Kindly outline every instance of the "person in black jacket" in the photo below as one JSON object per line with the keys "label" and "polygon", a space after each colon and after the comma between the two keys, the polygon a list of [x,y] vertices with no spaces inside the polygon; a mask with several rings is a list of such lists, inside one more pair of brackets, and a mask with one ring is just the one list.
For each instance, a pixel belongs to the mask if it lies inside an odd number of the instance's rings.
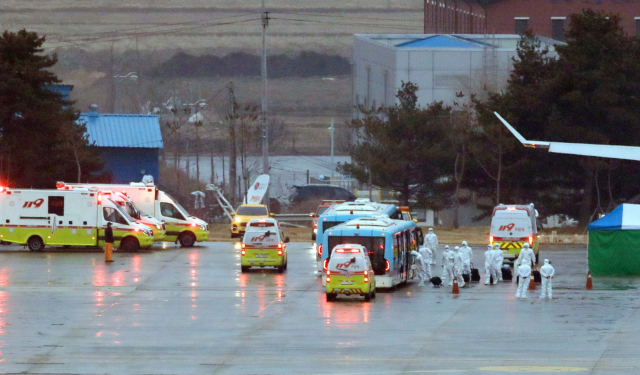
{"label": "person in black jacket", "polygon": [[112,258],[111,260],[112,255],[114,239],[113,231],[111,222],[107,222],[107,227],[105,230],[105,262],[113,262]]}

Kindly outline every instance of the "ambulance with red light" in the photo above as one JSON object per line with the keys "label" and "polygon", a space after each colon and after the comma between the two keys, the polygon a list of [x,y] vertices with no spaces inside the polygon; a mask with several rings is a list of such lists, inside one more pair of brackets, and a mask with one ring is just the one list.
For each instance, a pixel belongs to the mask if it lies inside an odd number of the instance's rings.
{"label": "ambulance with red light", "polygon": [[132,200],[123,193],[115,191],[103,190],[102,194],[121,206],[122,210],[124,211],[138,223],[145,225],[153,230],[154,236],[154,241],[162,241],[166,238],[165,226],[162,222],[141,212]]}
{"label": "ambulance with red light", "polygon": [[518,258],[519,254],[525,243],[528,243],[536,255],[536,264],[538,263],[539,245],[539,238],[537,228],[537,212],[533,204],[525,205],[508,205],[500,204],[494,208],[491,221],[490,234],[489,240],[492,245],[499,244],[501,250],[503,250],[505,260],[514,261]]}
{"label": "ambulance with red light", "polygon": [[277,220],[269,218],[251,219],[247,224],[243,239],[241,243],[241,272],[246,272],[252,267],[276,267],[279,273],[283,273],[287,269],[288,263],[287,243],[289,243],[289,238],[284,235]]}
{"label": "ambulance with red light", "polygon": [[56,187],[60,190],[67,190],[80,187],[95,189],[99,191],[112,191],[119,192],[124,194],[133,201],[140,211],[158,220],[163,223],[166,234],[164,241],[171,242],[180,242],[181,245],[187,247],[193,246],[198,241],[204,241],[209,239],[209,232],[208,223],[189,214],[175,199],[165,192],[157,188],[153,183],[149,184],[140,183],[120,184],[67,184],[63,182],[59,182]]}
{"label": "ambulance with red light", "polygon": [[138,223],[132,218],[116,203],[96,190],[76,189],[67,191],[53,190],[33,190],[0,188],[0,240],[10,243],[25,244],[33,251],[40,251],[46,246],[65,246],[100,247],[104,245],[104,230],[111,221],[115,241],[114,245],[121,250],[134,251],[140,248],[147,248],[153,244],[153,230],[146,226]]}
{"label": "ambulance with red light", "polygon": [[368,255],[369,251],[365,246],[354,244],[341,244],[332,249],[331,256],[326,273],[326,300],[329,302],[334,301],[338,295],[342,295],[346,296],[357,295],[364,297],[365,301],[369,302],[376,294],[376,282],[375,273]]}

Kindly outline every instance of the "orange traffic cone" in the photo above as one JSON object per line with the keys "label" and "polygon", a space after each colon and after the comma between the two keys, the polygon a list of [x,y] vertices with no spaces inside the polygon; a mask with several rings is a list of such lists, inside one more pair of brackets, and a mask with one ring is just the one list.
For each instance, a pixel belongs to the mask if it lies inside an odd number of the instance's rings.
{"label": "orange traffic cone", "polygon": [[532,274],[530,276],[530,280],[528,289],[531,290],[536,290],[535,280],[532,271]]}
{"label": "orange traffic cone", "polygon": [[[586,284],[586,289],[588,290],[592,290],[593,287],[592,282],[591,272],[589,270],[588,273]],[[454,286],[455,288],[455,285]]]}
{"label": "orange traffic cone", "polygon": [[457,277],[454,277],[453,285],[452,294],[458,294],[460,293],[459,288],[458,282],[457,281]]}

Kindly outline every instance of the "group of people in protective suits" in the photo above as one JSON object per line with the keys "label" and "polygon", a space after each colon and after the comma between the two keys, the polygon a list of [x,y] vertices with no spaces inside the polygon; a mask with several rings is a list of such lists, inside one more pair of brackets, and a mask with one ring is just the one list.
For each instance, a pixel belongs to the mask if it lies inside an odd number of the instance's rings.
{"label": "group of people in protective suits", "polygon": [[[449,246],[445,244],[445,250],[442,254],[442,284],[451,286],[455,277],[458,281],[461,288],[466,285],[462,274],[470,274],[473,255],[472,250],[464,240],[461,247],[455,246],[452,251]],[[432,279],[431,268],[437,258],[438,238],[431,227],[425,237],[424,246],[411,252],[414,259],[414,269],[419,279],[419,286],[423,286],[427,282]],[[532,274],[532,268],[535,264],[536,257],[529,245],[525,243],[514,266],[519,279],[516,297],[526,299],[530,278]],[[485,285],[489,285],[491,281],[495,284],[503,280],[502,269],[504,258],[499,243],[494,246],[489,245],[485,254]],[[556,272],[547,258],[540,270],[542,281],[542,293],[540,298],[552,298],[552,280]]]}

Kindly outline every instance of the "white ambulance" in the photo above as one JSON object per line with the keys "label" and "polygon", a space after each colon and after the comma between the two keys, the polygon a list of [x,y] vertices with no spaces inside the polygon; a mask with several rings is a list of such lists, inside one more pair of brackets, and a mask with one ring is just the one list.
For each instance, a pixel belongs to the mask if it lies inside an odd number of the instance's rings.
{"label": "white ambulance", "polygon": [[10,243],[25,244],[33,251],[40,251],[46,246],[104,246],[104,231],[108,222],[112,223],[116,248],[129,251],[150,247],[153,243],[153,230],[135,221],[116,203],[96,191],[85,189],[78,189],[66,191],[54,190],[32,190],[12,189],[0,187],[0,240]]}
{"label": "white ambulance", "polygon": [[[152,229],[154,234],[154,241],[162,241],[166,238],[165,225],[161,221],[154,218],[141,212],[132,200],[123,193],[109,190],[105,190],[100,192],[106,197],[119,204],[123,211],[125,212],[137,222],[146,226]],[[59,186],[58,190],[70,190],[74,187],[68,186]]]}
{"label": "white ambulance", "polygon": [[173,242],[179,241],[181,245],[186,247],[193,246],[196,241],[206,241],[209,237],[209,232],[208,223],[191,215],[173,198],[168,194],[163,191],[158,189],[153,183],[149,184],[140,183],[120,184],[67,184],[63,182],[58,182],[57,187],[62,190],[76,188],[78,187],[96,189],[99,191],[112,191],[121,192],[131,199],[142,212],[164,223],[166,234],[164,241]]}
{"label": "white ambulance", "polygon": [[500,204],[494,208],[491,221],[490,234],[489,240],[492,245],[499,244],[500,248],[503,252],[505,260],[514,261],[518,256],[525,243],[528,243],[536,255],[536,263],[538,263],[539,241],[537,227],[537,211],[533,204],[527,205],[508,205]]}

